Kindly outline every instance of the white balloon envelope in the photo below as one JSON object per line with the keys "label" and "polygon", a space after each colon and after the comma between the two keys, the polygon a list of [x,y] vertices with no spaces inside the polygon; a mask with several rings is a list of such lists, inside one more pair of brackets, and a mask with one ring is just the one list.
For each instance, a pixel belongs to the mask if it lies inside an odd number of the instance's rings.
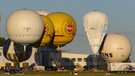
{"label": "white balloon envelope", "polygon": [[11,40],[17,43],[26,44],[24,45],[28,44],[33,43],[37,41],[41,38],[43,32],[44,26],[41,16],[35,11],[31,10],[24,9],[20,10],[17,10],[10,14],[8,17],[6,24],[6,30],[8,35]]}
{"label": "white balloon envelope", "polygon": [[45,10],[37,10],[36,13],[37,11],[40,15],[44,15],[45,16],[49,14],[49,12]]}
{"label": "white balloon envelope", "polygon": [[85,24],[83,24],[85,28],[86,33],[88,38],[89,43],[94,54],[98,54],[97,53],[103,40],[104,36],[106,33],[107,28],[108,24],[108,17],[103,13],[99,11],[93,10],[95,11],[88,12],[88,13],[84,15],[83,22]]}
{"label": "white balloon envelope", "polygon": [[108,62],[121,62],[126,61],[129,57],[131,53],[131,44],[129,39],[125,36],[121,34],[111,33],[112,34],[108,34],[105,39],[103,43],[104,43],[102,47],[101,54],[104,59]]}

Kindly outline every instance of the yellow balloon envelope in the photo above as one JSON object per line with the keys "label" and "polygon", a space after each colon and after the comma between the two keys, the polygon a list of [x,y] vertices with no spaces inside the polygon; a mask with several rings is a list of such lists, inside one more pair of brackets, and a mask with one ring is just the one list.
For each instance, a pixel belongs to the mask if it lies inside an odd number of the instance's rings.
{"label": "yellow balloon envelope", "polygon": [[52,22],[47,16],[41,15],[42,19],[44,23],[44,31],[42,36],[40,40],[36,43],[35,42],[35,47],[43,46],[48,43],[50,43],[50,41],[51,41],[54,34],[54,27]]}
{"label": "yellow balloon envelope", "polygon": [[55,33],[53,43],[55,46],[60,47],[65,45],[72,41],[75,35],[76,31],[76,24],[74,19],[73,18],[73,17],[66,13],[62,12],[54,12],[47,15],[47,17],[48,17],[52,20],[54,27]]}

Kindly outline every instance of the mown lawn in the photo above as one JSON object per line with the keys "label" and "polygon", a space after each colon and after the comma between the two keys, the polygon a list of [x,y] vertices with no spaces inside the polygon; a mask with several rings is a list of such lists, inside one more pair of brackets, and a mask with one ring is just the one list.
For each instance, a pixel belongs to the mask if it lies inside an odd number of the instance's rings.
{"label": "mown lawn", "polygon": [[[28,71],[23,74],[12,74],[8,75],[4,74],[1,72],[0,76],[75,76],[69,71]],[[82,71],[84,72],[78,72],[78,76],[135,76],[135,73],[112,73],[109,75],[106,74],[106,72],[94,72],[86,71],[88,72]]]}

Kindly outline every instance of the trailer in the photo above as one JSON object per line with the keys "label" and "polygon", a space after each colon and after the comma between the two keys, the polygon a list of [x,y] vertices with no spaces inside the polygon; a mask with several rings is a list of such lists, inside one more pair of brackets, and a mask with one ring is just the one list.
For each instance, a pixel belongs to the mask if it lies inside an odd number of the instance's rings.
{"label": "trailer", "polygon": [[120,62],[116,63],[118,62],[113,62],[115,63],[107,63],[107,71],[110,72],[135,72],[135,63],[129,62],[124,63]]}

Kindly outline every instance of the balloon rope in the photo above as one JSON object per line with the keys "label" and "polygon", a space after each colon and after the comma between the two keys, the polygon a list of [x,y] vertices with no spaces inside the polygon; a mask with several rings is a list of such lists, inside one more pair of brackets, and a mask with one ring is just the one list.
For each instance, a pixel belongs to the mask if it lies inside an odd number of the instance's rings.
{"label": "balloon rope", "polygon": [[26,45],[24,45],[24,51],[26,51]]}

